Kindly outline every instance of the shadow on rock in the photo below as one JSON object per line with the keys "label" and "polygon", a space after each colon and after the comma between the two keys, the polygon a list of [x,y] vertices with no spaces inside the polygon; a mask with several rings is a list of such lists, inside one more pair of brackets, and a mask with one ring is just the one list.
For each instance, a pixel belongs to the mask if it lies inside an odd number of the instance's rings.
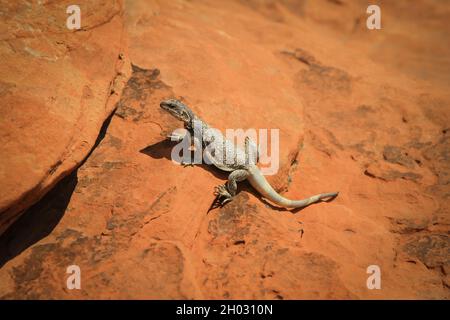
{"label": "shadow on rock", "polygon": [[77,174],[78,170],[87,160],[94,150],[104,138],[108,127],[116,110],[115,108],[110,115],[104,121],[94,144],[90,151],[84,159],[72,173],[62,179],[40,200],[24,212],[17,221],[15,221],[0,237],[0,268],[7,262],[18,255],[26,249],[51,233],[57,225],[64,215],[76,186],[78,182]]}
{"label": "shadow on rock", "polygon": [[[167,161],[172,161],[171,153],[173,148],[176,143],[168,140],[164,140],[148,146],[140,150],[140,152],[155,159],[161,159],[163,158],[169,160]],[[213,166],[202,163],[193,165],[201,168],[209,172],[214,176],[219,179],[226,180],[228,176],[228,172],[223,172]],[[190,157],[192,159],[194,159],[194,151],[192,151]],[[187,164],[184,166],[187,167],[191,165]],[[180,164],[181,168],[183,165]]]}
{"label": "shadow on rock", "polygon": [[44,196],[41,200],[25,211],[19,219],[12,224],[0,238],[0,267],[2,267],[6,262],[20,254],[23,251],[43,238],[50,234],[57,225],[63,216],[66,210],[72,195],[78,182],[76,170],[57,183],[53,189]]}

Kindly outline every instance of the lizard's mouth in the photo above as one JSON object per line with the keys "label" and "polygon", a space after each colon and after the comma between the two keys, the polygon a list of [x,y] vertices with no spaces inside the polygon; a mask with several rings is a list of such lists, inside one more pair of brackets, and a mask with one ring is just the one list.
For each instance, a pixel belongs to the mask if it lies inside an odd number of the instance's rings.
{"label": "lizard's mouth", "polygon": [[160,103],[160,107],[164,110],[174,115],[176,115],[178,114],[177,110],[176,105],[175,105],[170,101],[163,101]]}
{"label": "lizard's mouth", "polygon": [[173,105],[168,101],[161,101],[160,103],[160,107],[165,110],[168,111],[169,111],[169,110]]}
{"label": "lizard's mouth", "polygon": [[164,100],[160,102],[160,107],[164,110],[168,112],[179,120],[186,121],[186,117],[184,116],[185,112],[184,113],[183,107],[179,102],[175,100],[170,99],[168,100]]}
{"label": "lizard's mouth", "polygon": [[178,110],[183,108],[184,106],[182,103],[177,100],[173,99],[168,99],[160,102],[160,107],[168,111],[172,110]]}
{"label": "lizard's mouth", "polygon": [[183,121],[186,124],[190,123],[195,117],[191,110],[184,104],[180,101],[175,99],[168,99],[160,102],[160,107],[171,114],[173,116],[179,120]]}

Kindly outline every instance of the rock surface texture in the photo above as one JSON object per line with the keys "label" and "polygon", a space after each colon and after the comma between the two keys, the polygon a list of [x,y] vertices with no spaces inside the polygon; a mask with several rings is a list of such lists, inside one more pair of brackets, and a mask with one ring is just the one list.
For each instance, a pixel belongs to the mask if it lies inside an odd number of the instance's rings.
{"label": "rock surface texture", "polygon": [[[2,4],[0,43],[1,69],[0,166],[0,299],[108,299],[112,298],[159,299],[450,299],[450,93],[449,3],[435,1],[381,1],[382,30],[366,29],[366,1],[141,1],[81,2],[82,29],[70,32],[65,26],[66,4],[19,5],[8,2]],[[204,165],[183,168],[171,162],[172,145],[164,136],[181,125],[158,107],[162,98],[182,99],[211,126],[223,130],[230,128],[280,129],[280,170],[268,179],[275,188],[289,198],[301,198],[322,192],[340,191],[339,197],[330,203],[316,204],[295,213],[266,204],[245,182],[235,200],[206,214],[213,200],[213,187],[224,182],[227,175]],[[71,265],[78,265],[82,271],[81,290],[66,289],[67,267]],[[367,289],[367,267],[378,264],[381,271],[381,290]]]}

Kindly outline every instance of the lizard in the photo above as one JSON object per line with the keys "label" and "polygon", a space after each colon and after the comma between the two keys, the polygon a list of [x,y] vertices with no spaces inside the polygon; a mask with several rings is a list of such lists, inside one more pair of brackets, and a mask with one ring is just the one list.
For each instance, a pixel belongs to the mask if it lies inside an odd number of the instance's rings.
{"label": "lizard", "polygon": [[[289,208],[302,208],[314,203],[333,200],[339,193],[335,192],[317,194],[301,200],[291,200],[284,197],[274,190],[261,172],[257,165],[258,157],[258,152],[255,143],[248,138],[250,137],[245,137],[244,150],[238,147],[232,142],[224,137],[219,130],[213,129],[196,115],[189,107],[182,102],[176,99],[168,99],[160,102],[160,107],[177,119],[184,122],[185,134],[178,134],[172,133],[166,137],[172,141],[180,142],[189,134],[196,144],[196,137],[201,137],[205,158],[208,162],[223,171],[230,172],[227,182],[223,185],[216,186],[214,190],[214,194],[219,202],[222,206],[231,201],[237,192],[237,183],[247,180],[251,185],[263,197],[278,206]],[[233,155],[232,161],[223,161],[227,155]]]}

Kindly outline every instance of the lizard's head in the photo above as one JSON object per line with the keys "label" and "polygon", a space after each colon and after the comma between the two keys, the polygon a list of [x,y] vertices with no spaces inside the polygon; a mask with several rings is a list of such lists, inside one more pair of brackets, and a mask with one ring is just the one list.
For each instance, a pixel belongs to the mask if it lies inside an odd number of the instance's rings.
{"label": "lizard's head", "polygon": [[184,104],[178,100],[174,99],[167,99],[169,100],[164,100],[160,103],[160,107],[171,114],[172,115],[179,120],[183,121],[186,125],[189,125],[192,121],[194,119],[194,115],[192,111]]}

